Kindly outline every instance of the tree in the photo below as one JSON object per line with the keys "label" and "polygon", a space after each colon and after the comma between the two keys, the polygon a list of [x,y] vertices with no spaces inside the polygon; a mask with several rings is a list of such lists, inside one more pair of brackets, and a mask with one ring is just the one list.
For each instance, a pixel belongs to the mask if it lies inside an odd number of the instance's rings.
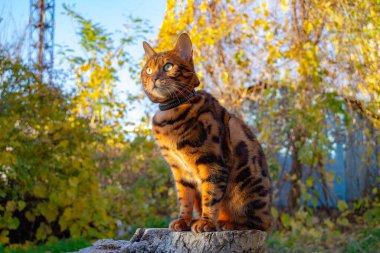
{"label": "tree", "polygon": [[[375,147],[379,140],[377,136],[379,125],[379,74],[379,30],[375,28],[379,26],[378,4],[372,0],[358,2],[348,1],[308,1],[304,0],[254,1],[220,1],[186,0],[178,1],[168,0],[166,13],[158,38],[158,51],[171,48],[176,37],[181,31],[190,33],[194,46],[195,64],[201,77],[201,85],[215,94],[221,102],[233,112],[244,115],[247,121],[254,124],[258,135],[269,157],[272,175],[275,180],[275,189],[290,184],[287,205],[291,214],[311,201],[314,206],[321,205],[327,207],[334,199],[329,191],[333,185],[334,174],[326,169],[331,157],[332,146],[337,142],[337,133],[332,126],[343,125],[345,129],[358,128],[366,136],[364,160],[371,160],[380,155]],[[359,126],[355,112],[360,112],[370,123]],[[291,156],[290,165],[280,162],[279,155],[286,156],[289,152]],[[322,195],[315,189],[322,188]],[[377,166],[379,166],[379,160],[375,158]]]}
{"label": "tree", "polygon": [[87,119],[73,116],[70,112],[73,107],[68,101],[68,95],[63,95],[58,86],[49,86],[38,82],[34,75],[21,63],[2,58],[2,74],[0,111],[1,131],[0,137],[1,143],[0,180],[1,206],[0,214],[1,224],[1,243],[18,243],[34,240],[41,241],[50,240],[67,235],[97,237],[111,231],[113,226],[112,218],[107,212],[107,203],[101,190],[98,175],[100,168],[93,156],[93,150],[106,141],[105,137],[93,133]]}

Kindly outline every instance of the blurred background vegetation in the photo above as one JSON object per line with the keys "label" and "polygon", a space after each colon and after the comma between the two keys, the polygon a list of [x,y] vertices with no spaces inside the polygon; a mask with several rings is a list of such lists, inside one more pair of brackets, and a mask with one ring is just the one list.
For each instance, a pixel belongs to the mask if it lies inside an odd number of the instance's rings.
{"label": "blurred background vegetation", "polygon": [[[159,51],[171,49],[180,32],[189,32],[194,45],[194,57],[202,88],[211,92],[226,107],[249,123],[263,145],[268,159],[273,185],[275,227],[267,242],[269,252],[379,252],[380,230],[379,170],[380,163],[380,2],[376,0],[351,1],[347,0],[316,1],[312,0],[240,1],[168,0],[164,17],[157,38],[151,39]],[[150,130],[150,119],[156,108],[145,99],[141,90],[136,94],[127,90],[122,97],[116,88],[123,71],[132,75],[127,87],[137,86],[142,57],[136,59],[131,52],[131,47],[151,37],[152,27],[149,21],[136,17],[127,18],[122,30],[110,31],[76,11],[74,7],[63,6],[64,14],[70,17],[77,27],[80,51],[62,47],[59,54],[68,67],[65,71],[53,68],[54,78],[48,81],[41,79],[35,66],[30,65],[20,47],[24,41],[0,41],[0,245],[0,252],[63,252],[81,248],[98,238],[128,238],[137,227],[165,227],[177,214],[176,196],[169,169],[154,144]],[[136,104],[144,106],[137,122],[129,116],[136,111]]]}

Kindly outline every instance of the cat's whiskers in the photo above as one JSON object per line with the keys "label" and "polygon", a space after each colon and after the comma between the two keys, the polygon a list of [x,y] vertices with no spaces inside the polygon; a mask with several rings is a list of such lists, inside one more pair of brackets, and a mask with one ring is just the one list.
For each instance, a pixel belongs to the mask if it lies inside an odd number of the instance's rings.
{"label": "cat's whiskers", "polygon": [[[174,83],[177,85],[170,85],[170,87],[161,87],[164,88],[170,94],[170,98],[174,98],[174,96],[176,97],[177,101],[181,101],[180,100],[177,95],[177,93],[181,93],[179,94],[184,96],[188,95],[181,89],[179,89],[189,85],[186,85],[186,84],[187,83],[179,82],[178,81]],[[174,95],[173,97],[172,92],[172,90]],[[178,87],[176,86],[181,86],[183,87]]]}
{"label": "cat's whiskers", "polygon": [[176,90],[172,92],[174,93],[176,97],[178,102],[180,101],[180,100],[177,95],[177,92],[180,92],[182,95],[182,91],[177,88],[178,87],[174,86],[170,87],[175,89]]}
{"label": "cat's whiskers", "polygon": [[[168,87],[161,87],[164,88],[169,94],[171,99],[172,98],[174,99],[174,96],[176,97],[175,98],[178,100],[176,101],[180,101],[180,99],[178,97],[176,92],[179,92],[177,91],[181,92],[182,95],[183,93],[183,92],[174,86],[172,86],[174,85],[170,86],[170,88]],[[175,88],[177,90],[173,91],[173,93],[172,95],[172,93],[171,90],[172,92],[171,88]],[[166,78],[168,79],[163,79],[163,81],[170,80],[170,78]],[[175,95],[173,96],[173,94],[174,94]]]}
{"label": "cat's whiskers", "polygon": [[174,98],[171,91],[168,87],[163,87],[169,94],[169,98]]}
{"label": "cat's whiskers", "polygon": [[[175,83],[180,85],[178,86],[182,86],[180,87],[184,89],[180,90],[181,91],[183,95],[187,95],[187,93],[192,91],[193,90],[188,88],[190,88],[188,84],[183,82],[177,82]],[[184,91],[185,89],[186,93]],[[178,90],[178,87],[177,88]]]}
{"label": "cat's whiskers", "polygon": [[184,82],[178,81],[175,82],[178,84],[184,85],[184,87],[187,86],[188,88],[189,84]]}
{"label": "cat's whiskers", "polygon": [[[169,87],[171,88],[167,87],[162,87],[165,88],[166,92],[167,90],[170,96],[170,98],[171,98],[175,99],[174,98],[175,95],[175,97],[179,102],[179,99],[177,95],[176,94],[176,90],[175,92],[174,90],[172,94],[172,91],[173,90],[169,89],[172,88],[175,86],[171,86]],[[174,93],[174,95],[173,97],[173,95]]]}
{"label": "cat's whiskers", "polygon": [[[180,101],[178,97],[176,92],[175,91],[173,92],[178,102]],[[174,88],[175,88],[175,87],[174,86]]]}
{"label": "cat's whiskers", "polygon": [[180,93],[181,95],[185,95],[183,91],[177,87],[175,86],[170,87],[176,90],[175,91]]}
{"label": "cat's whiskers", "polygon": [[185,96],[188,94],[184,92],[182,88],[181,90],[179,87],[174,86],[171,88],[173,88],[178,92],[185,97]]}

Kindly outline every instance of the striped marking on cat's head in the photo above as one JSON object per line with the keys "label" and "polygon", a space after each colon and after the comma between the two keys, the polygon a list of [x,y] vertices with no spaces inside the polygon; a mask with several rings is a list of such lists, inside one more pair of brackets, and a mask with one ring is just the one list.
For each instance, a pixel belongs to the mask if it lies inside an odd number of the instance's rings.
{"label": "striped marking on cat's head", "polygon": [[199,85],[199,80],[195,72],[192,56],[192,45],[190,37],[186,33],[182,33],[179,37],[173,49],[168,51],[158,53],[146,42],[142,42],[147,60],[141,72],[141,79],[143,86],[145,92],[152,102],[159,103],[164,103],[175,99],[179,99],[190,93],[195,87]]}

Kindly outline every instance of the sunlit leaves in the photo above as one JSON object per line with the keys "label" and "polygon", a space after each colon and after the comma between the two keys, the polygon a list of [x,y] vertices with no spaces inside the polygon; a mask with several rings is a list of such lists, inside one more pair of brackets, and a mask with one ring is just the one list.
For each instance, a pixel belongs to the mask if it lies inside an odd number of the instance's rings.
{"label": "sunlit leaves", "polygon": [[[63,54],[72,67],[75,83],[74,93],[66,93],[54,84],[49,86],[34,79],[34,75],[21,63],[1,57],[0,110],[0,189],[1,202],[0,209],[0,241],[7,244],[11,235],[13,241],[22,243],[26,240],[33,242],[41,242],[67,236],[92,238],[111,237],[115,233],[117,217],[131,224],[137,222],[134,218],[139,216],[128,215],[130,192],[126,193],[135,176],[141,172],[145,176],[143,169],[146,154],[153,152],[153,142],[144,134],[140,148],[132,147],[126,137],[122,124],[130,124],[125,117],[127,104],[116,95],[115,88],[121,68],[129,67],[133,76],[138,68],[138,62],[133,60],[125,49],[126,45],[134,44],[137,38],[141,38],[151,28],[142,19],[133,19],[125,26],[126,30],[121,39],[116,43],[111,35],[99,25],[93,23],[65,7],[66,12],[78,22],[81,45],[85,55],[67,49]],[[136,101],[142,97],[127,96],[128,102]],[[146,216],[153,215],[156,211],[153,206]],[[166,187],[158,192],[164,196],[167,192]],[[146,198],[135,202],[138,207]],[[13,230],[22,235],[15,238]],[[133,157],[139,157],[142,162],[138,163]],[[118,191],[109,191],[114,185]],[[169,175],[166,171],[165,178]]]}
{"label": "sunlit leaves", "polygon": [[[94,209],[95,202],[92,198],[98,198],[103,195],[94,185],[98,184],[97,171],[99,167],[94,164],[93,152],[95,140],[100,138],[94,135],[88,125],[88,120],[72,117],[69,112],[70,105],[64,100],[68,97],[58,94],[47,96],[48,92],[58,91],[53,87],[48,87],[35,81],[30,86],[26,81],[14,83],[10,79],[6,81],[7,86],[2,86],[3,102],[7,105],[7,109],[1,112],[0,117],[1,122],[9,122],[0,126],[1,131],[0,138],[1,142],[8,147],[12,159],[0,159],[0,166],[7,169],[1,172],[0,188],[5,194],[4,199],[10,199],[5,206],[6,210],[1,218],[6,220],[2,229],[15,230],[19,229],[25,236],[24,240],[48,240],[53,232],[50,227],[62,218],[60,214],[70,205],[79,199],[88,203],[88,210]],[[97,219],[90,216],[89,220],[84,220],[79,227],[87,227],[91,223],[96,231],[102,231],[104,225],[100,226],[93,222]],[[69,174],[74,174],[81,179],[81,183],[73,184]],[[34,229],[27,233],[21,229],[37,221]],[[72,228],[70,223],[67,230],[64,226],[54,232],[57,236]],[[107,206],[98,200],[96,204],[100,211],[105,212]],[[84,216],[85,208],[74,210],[80,216]],[[81,229],[79,236],[88,235],[85,229]],[[26,91],[22,92],[23,84],[28,87]],[[110,216],[104,216],[108,221],[112,224]],[[19,227],[20,221],[24,222],[23,226]],[[16,121],[8,120],[15,117]],[[18,216],[12,218],[12,214]]]}
{"label": "sunlit leaves", "polygon": [[[242,114],[247,122],[251,124],[263,145],[268,158],[274,181],[274,188],[281,187],[275,194],[286,190],[289,185],[288,202],[291,213],[298,221],[293,221],[285,214],[272,213],[280,218],[282,225],[303,231],[297,222],[305,224],[310,228],[316,223],[310,220],[311,214],[310,207],[329,208],[337,202],[332,194],[334,185],[342,177],[327,170],[334,162],[332,158],[336,145],[342,145],[341,134],[348,137],[353,129],[362,129],[358,135],[366,136],[365,151],[362,159],[369,169],[372,162],[379,164],[372,159],[378,152],[373,148],[380,123],[376,118],[379,112],[379,58],[380,25],[378,6],[374,1],[291,1],[287,0],[269,1],[172,1],[168,0],[165,19],[158,36],[158,51],[170,49],[179,33],[189,32],[194,46],[194,58],[197,72],[201,77],[201,86],[214,94],[221,103],[237,114]],[[347,217],[345,216],[338,221],[345,227]],[[364,115],[365,119],[361,122],[357,113]],[[279,157],[289,160],[279,162]],[[339,210],[346,216],[347,210]],[[313,231],[314,235],[319,235],[318,231]],[[343,205],[338,201],[338,208]],[[354,99],[360,100],[355,104]]]}
{"label": "sunlit leaves", "polygon": [[[76,21],[79,28],[79,34],[82,42],[81,45],[86,53],[81,57],[66,50],[63,53],[70,64],[76,78],[75,83],[76,93],[73,102],[76,106],[73,113],[90,119],[93,127],[96,128],[99,122],[105,123],[110,126],[115,130],[124,128],[121,124],[126,124],[125,119],[127,111],[127,104],[120,100],[122,97],[116,91],[116,83],[119,82],[119,71],[124,71],[127,67],[132,78],[134,79],[139,67],[137,60],[132,58],[131,54],[128,51],[128,46],[134,45],[138,39],[144,39],[144,35],[151,30],[148,23],[142,19],[129,17],[121,32],[110,33],[99,25],[83,17],[66,6],[64,11]],[[124,96],[127,96],[128,102],[132,103],[137,100],[128,95],[126,90]],[[97,131],[104,131],[100,127]]]}
{"label": "sunlit leaves", "polygon": [[91,21],[84,19],[78,14],[73,11],[64,4],[63,7],[67,14],[77,20],[80,24],[80,29],[78,33],[81,39],[80,42],[81,46],[88,52],[95,51],[101,51],[110,46],[109,44],[112,42],[110,38],[106,32],[99,24],[95,24],[91,23]]}

